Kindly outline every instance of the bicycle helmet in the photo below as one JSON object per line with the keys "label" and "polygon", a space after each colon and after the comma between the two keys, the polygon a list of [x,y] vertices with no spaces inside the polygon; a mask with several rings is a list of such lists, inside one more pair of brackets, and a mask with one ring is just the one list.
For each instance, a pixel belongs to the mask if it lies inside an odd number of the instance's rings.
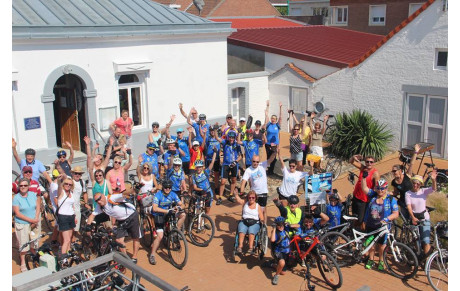
{"label": "bicycle helmet", "polygon": [[377,185],[378,187],[382,187],[386,188],[388,187],[388,183],[385,179],[381,178],[378,182]]}
{"label": "bicycle helmet", "polygon": [[66,152],[63,150],[61,150],[57,152],[57,157],[59,158],[61,156],[66,156]]}
{"label": "bicycle helmet", "polygon": [[156,149],[157,148],[157,144],[155,143],[148,143],[146,147],[150,149]]}
{"label": "bicycle helmet", "polygon": [[206,120],[206,115],[204,114],[199,114],[199,120]]}
{"label": "bicycle helmet", "polygon": [[337,193],[334,193],[330,195],[329,198],[330,200],[333,199],[337,200],[338,202],[339,198],[339,197]]}
{"label": "bicycle helmet", "polygon": [[276,217],[274,222],[276,223],[274,224],[284,224],[286,219],[284,217],[280,216],[278,216],[279,217]]}
{"label": "bicycle helmet", "polygon": [[169,138],[169,139],[166,140],[166,144],[173,144],[176,142],[174,140]]}
{"label": "bicycle helmet", "polygon": [[157,126],[155,127],[159,127],[159,123],[155,121],[155,122],[152,123],[152,127]]}
{"label": "bicycle helmet", "polygon": [[251,129],[247,129],[249,130],[246,130],[246,134],[251,135],[255,134],[253,133],[255,132]]}
{"label": "bicycle helmet", "polygon": [[196,167],[203,167],[204,165],[203,160],[196,160],[194,164],[195,166]]}
{"label": "bicycle helmet", "polygon": [[227,136],[230,138],[231,137],[236,138],[236,133],[234,131],[230,131]]}
{"label": "bicycle helmet", "polygon": [[173,181],[168,180],[164,180],[162,183],[162,187],[165,188],[172,188],[173,183],[171,182]]}
{"label": "bicycle helmet", "polygon": [[28,148],[27,150],[26,148],[25,155],[31,155],[35,156],[36,155],[36,151],[34,149]]}
{"label": "bicycle helmet", "polygon": [[298,204],[299,202],[299,198],[295,195],[291,195],[293,196],[289,196],[288,199],[288,203],[292,205],[293,204]]}
{"label": "bicycle helmet", "polygon": [[182,165],[182,160],[179,158],[174,158],[173,163],[173,165]]}

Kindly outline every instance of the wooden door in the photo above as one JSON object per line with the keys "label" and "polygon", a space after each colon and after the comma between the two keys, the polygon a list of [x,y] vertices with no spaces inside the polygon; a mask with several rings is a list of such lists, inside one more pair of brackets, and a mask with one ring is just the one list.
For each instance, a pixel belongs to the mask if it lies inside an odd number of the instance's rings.
{"label": "wooden door", "polygon": [[60,107],[59,111],[61,130],[61,144],[63,148],[67,148],[65,142],[67,141],[71,143],[74,150],[81,150],[80,144],[78,116],[78,113],[75,108],[76,103],[74,99],[76,98],[75,89],[71,90],[65,90],[67,94],[62,94],[65,96],[60,96]]}

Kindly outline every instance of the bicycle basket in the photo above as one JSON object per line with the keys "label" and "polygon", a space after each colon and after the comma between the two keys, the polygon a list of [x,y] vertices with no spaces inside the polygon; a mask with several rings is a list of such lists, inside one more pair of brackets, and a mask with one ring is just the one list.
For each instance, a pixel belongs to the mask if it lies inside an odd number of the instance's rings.
{"label": "bicycle basket", "polygon": [[440,225],[437,229],[437,233],[439,236],[440,237],[444,239],[448,239],[448,226],[446,225]]}
{"label": "bicycle basket", "polygon": [[154,196],[153,195],[149,195],[147,196],[143,198],[142,197],[141,203],[143,207],[150,207],[152,205]]}

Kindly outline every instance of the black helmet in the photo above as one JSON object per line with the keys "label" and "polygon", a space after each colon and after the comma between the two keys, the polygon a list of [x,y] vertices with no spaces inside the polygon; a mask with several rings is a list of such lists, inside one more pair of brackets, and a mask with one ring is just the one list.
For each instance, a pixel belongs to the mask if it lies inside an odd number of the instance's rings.
{"label": "black helmet", "polygon": [[28,148],[27,150],[26,148],[25,155],[31,155],[35,156],[36,155],[36,151],[34,149],[30,148]]}
{"label": "black helmet", "polygon": [[155,122],[152,123],[152,127],[156,126],[159,127],[159,123],[155,121]]}
{"label": "black helmet", "polygon": [[199,119],[202,120],[206,120],[206,115],[204,114],[199,114]]}
{"label": "black helmet", "polygon": [[299,203],[299,199],[296,195],[292,195],[288,197],[288,203],[291,204],[297,204]]}
{"label": "black helmet", "polygon": [[168,180],[164,180],[162,183],[162,187],[165,188],[172,188],[173,183],[171,182],[173,181]]}

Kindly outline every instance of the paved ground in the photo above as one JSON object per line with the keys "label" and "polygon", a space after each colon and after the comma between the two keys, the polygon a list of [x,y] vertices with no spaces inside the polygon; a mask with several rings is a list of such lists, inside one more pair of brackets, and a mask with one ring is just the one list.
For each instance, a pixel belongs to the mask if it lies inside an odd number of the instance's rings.
{"label": "paved ground", "polygon": [[[213,207],[211,216],[215,221],[217,230],[214,239],[208,247],[202,248],[189,244],[189,256],[187,264],[183,270],[177,270],[168,262],[165,250],[161,249],[157,257],[158,264],[154,266],[149,265],[146,250],[141,249],[139,253],[139,265],[173,285],[179,288],[187,286],[194,290],[257,290],[261,289],[274,290],[305,290],[304,273],[300,266],[280,277],[279,286],[271,286],[272,270],[260,267],[261,263],[256,257],[245,256],[236,262],[231,261],[236,226],[236,222],[240,217],[241,207],[226,200],[222,205]],[[375,270],[365,270],[363,265],[355,265],[355,266],[342,269],[344,281],[342,290],[356,290],[366,285],[372,290],[431,290],[423,271],[419,270],[416,277],[406,282],[400,280],[385,272],[379,272]],[[382,174],[390,171],[392,165],[398,163],[398,156],[394,154],[377,163],[376,167]],[[346,194],[351,193],[353,189],[345,174],[335,181],[333,187]],[[313,280],[317,290],[330,290],[323,281],[317,269],[312,269]],[[12,270],[13,275],[19,273],[18,256],[13,231]],[[274,217],[278,216],[278,211],[269,198],[268,216],[270,225]],[[435,159],[435,163],[441,168],[447,168],[447,161]],[[288,149],[283,147],[282,152],[283,156],[288,156]],[[287,135],[282,135],[282,143],[287,144]],[[150,290],[154,290],[153,286],[144,282],[145,286]],[[128,253],[132,250],[132,244],[128,243]]]}

